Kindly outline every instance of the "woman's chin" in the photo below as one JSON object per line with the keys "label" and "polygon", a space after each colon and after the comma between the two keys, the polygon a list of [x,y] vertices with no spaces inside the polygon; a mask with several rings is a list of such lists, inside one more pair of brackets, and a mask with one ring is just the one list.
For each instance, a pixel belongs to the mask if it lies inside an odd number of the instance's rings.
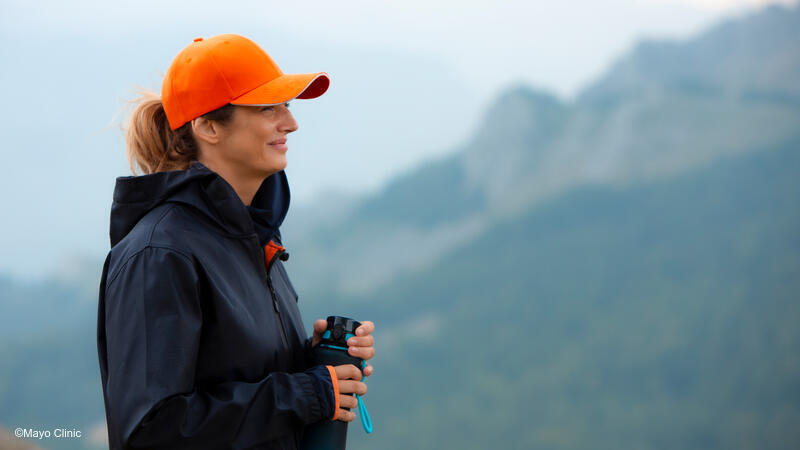
{"label": "woman's chin", "polygon": [[284,170],[287,166],[288,162],[286,156],[281,154],[281,158],[277,162],[277,171]]}
{"label": "woman's chin", "polygon": [[282,156],[278,158],[271,158],[269,161],[265,161],[261,166],[267,174],[272,174],[278,172],[285,169],[287,165],[287,161],[285,157],[286,156]]}

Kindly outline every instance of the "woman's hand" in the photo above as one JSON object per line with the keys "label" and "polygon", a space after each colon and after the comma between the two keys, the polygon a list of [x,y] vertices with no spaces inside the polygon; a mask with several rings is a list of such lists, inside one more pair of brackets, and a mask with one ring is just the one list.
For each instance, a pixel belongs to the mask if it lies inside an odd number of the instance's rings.
{"label": "woman's hand", "polygon": [[336,419],[345,422],[353,421],[356,417],[356,413],[342,408],[348,408],[353,409],[358,407],[358,401],[354,395],[347,395],[354,393],[361,396],[365,395],[367,391],[367,385],[360,381],[362,377],[361,371],[352,364],[348,364],[334,367],[338,380],[339,396],[339,411]]}
{"label": "woman's hand", "polygon": [[[356,330],[356,337],[352,337],[347,341],[348,345],[348,353],[352,356],[360,358],[366,361],[374,357],[375,353],[374,346],[374,338],[371,334],[374,330],[375,326],[373,322],[369,321],[364,321]],[[322,340],[322,335],[327,327],[327,322],[323,319],[319,319],[314,322],[314,329],[312,339],[312,347],[317,345]],[[366,363],[365,367],[363,372],[364,376],[370,376],[374,369],[370,364]]]}

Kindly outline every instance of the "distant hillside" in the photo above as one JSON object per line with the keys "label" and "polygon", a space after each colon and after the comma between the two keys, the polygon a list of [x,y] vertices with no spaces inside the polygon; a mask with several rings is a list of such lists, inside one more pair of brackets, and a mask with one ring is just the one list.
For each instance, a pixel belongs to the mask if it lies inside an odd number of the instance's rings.
{"label": "distant hillside", "polygon": [[431,272],[401,278],[341,309],[378,322],[382,354],[375,359],[376,374],[366,397],[377,433],[365,439],[361,430],[351,431],[360,448],[405,449],[409,448],[674,449],[794,449],[800,447],[800,327],[800,139],[777,149],[721,161],[710,167],[664,180],[620,188],[597,186],[581,187],[486,231],[469,244],[445,256]]}
{"label": "distant hillside", "polygon": [[38,450],[42,448],[34,444],[29,440],[25,440],[16,438],[11,431],[0,428],[0,448],[7,450]]}
{"label": "distant hillside", "polygon": [[0,303],[0,341],[11,338],[29,337],[39,334],[44,328],[54,333],[73,330],[76,324],[86,319],[88,311],[96,311],[99,277],[102,267],[102,260],[99,266],[95,265],[92,270],[86,269],[86,273],[78,275],[67,280],[51,278],[43,282],[22,282],[0,274],[0,292],[2,296]]}
{"label": "distant hillside", "polygon": [[[349,448],[427,448],[536,448],[559,449],[607,448],[794,449],[800,444],[795,425],[800,419],[800,297],[800,140],[723,160],[705,168],[660,180],[617,187],[599,185],[580,187],[489,228],[468,245],[445,255],[435,270],[402,277],[361,298],[327,297],[328,305],[302,305],[307,320],[332,312],[375,320],[380,351],[366,400],[377,431],[366,437],[358,424],[351,425]],[[89,428],[102,413],[91,321],[74,332],[1,345],[0,405],[21,405],[15,409],[3,408],[0,420],[9,426],[34,420],[55,425],[67,417],[77,426]],[[74,448],[64,440],[58,448]]]}
{"label": "distant hillside", "polygon": [[[103,424],[105,419],[96,346],[96,306],[93,311],[82,310],[82,318],[70,322],[71,328],[42,331],[36,336],[25,333],[15,337],[0,339],[0,419],[0,425],[12,430],[18,426],[48,429],[58,428],[79,429],[83,434],[82,439],[43,439],[36,444],[48,449],[75,450],[93,448],[91,444],[104,437],[103,432],[95,431],[98,423]],[[26,323],[31,328],[38,327],[38,323],[34,320]]]}
{"label": "distant hillside", "polygon": [[333,291],[343,295],[368,292],[402,273],[433,267],[444,253],[463,246],[496,222],[515,215],[578,186],[597,183],[616,184],[653,180],[712,163],[720,158],[778,146],[800,136],[800,37],[800,9],[773,7],[748,17],[724,23],[693,39],[681,43],[648,41],[640,45],[570,104],[523,86],[511,87],[487,110],[480,128],[455,153],[423,165],[399,177],[374,196],[357,201],[331,204],[329,200],[313,211],[339,209],[332,215],[291,212],[284,227],[285,242],[293,256],[290,272],[305,302],[321,302]]}

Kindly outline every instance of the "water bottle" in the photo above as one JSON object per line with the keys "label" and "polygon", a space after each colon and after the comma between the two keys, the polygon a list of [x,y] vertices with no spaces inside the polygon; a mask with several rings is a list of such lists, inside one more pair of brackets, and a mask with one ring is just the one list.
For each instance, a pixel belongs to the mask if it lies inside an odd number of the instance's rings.
{"label": "water bottle", "polygon": [[[355,330],[362,324],[354,319],[338,316],[328,316],[327,321],[327,327],[319,344],[312,349],[314,365],[328,365],[335,366],[351,364],[362,370],[365,366],[365,360],[349,355],[347,341],[355,335]],[[301,447],[304,450],[345,450],[348,425],[348,422],[337,420],[323,420],[306,427]],[[371,432],[371,422],[361,399],[359,397],[359,409],[363,426],[367,432]]]}

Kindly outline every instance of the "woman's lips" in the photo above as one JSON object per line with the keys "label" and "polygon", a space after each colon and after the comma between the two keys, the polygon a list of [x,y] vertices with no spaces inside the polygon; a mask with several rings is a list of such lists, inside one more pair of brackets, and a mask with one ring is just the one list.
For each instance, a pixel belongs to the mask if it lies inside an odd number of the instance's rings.
{"label": "woman's lips", "polygon": [[288,150],[287,140],[285,139],[280,139],[282,140],[278,140],[270,142],[269,145],[278,150],[284,152]]}

